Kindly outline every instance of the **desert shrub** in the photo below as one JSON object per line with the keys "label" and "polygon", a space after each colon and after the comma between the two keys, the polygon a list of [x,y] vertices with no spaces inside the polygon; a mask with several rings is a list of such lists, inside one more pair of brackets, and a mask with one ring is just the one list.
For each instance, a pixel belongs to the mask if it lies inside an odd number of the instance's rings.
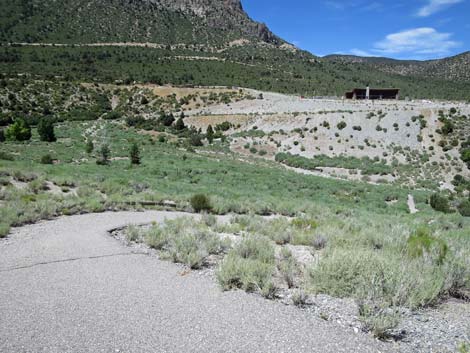
{"label": "desert shrub", "polygon": [[461,215],[465,217],[470,217],[470,200],[465,200],[461,202],[458,207],[458,210]]}
{"label": "desert shrub", "polygon": [[398,326],[400,320],[399,315],[395,310],[387,307],[384,308],[379,306],[369,305],[364,303],[360,303],[359,308],[359,317],[363,324],[365,329],[371,332],[377,338],[383,340],[389,338],[391,331]]}
{"label": "desert shrub", "polygon": [[461,160],[465,162],[470,169],[470,148],[463,148],[460,150]]}
{"label": "desert shrub", "polygon": [[447,198],[437,193],[434,194],[430,196],[430,206],[435,210],[440,212],[449,213],[450,211],[449,203]]}
{"label": "desert shrub", "polygon": [[10,226],[8,224],[4,223],[0,223],[0,238],[4,238],[8,235],[10,230]]}
{"label": "desert shrub", "polygon": [[203,146],[202,137],[200,134],[194,133],[189,137],[189,142],[191,146],[195,147],[199,147]]}
{"label": "desert shrub", "polygon": [[337,124],[337,128],[340,130],[342,130],[347,127],[347,126],[346,122],[342,121],[341,122]]}
{"label": "desert shrub", "polygon": [[131,165],[139,165],[141,162],[140,155],[140,151],[138,146],[137,143],[133,143],[130,148],[129,154],[130,152],[130,157]]}
{"label": "desert shrub", "polygon": [[143,237],[146,244],[153,248],[160,250],[174,262],[182,263],[192,268],[199,268],[203,266],[208,255],[213,254],[219,254],[226,251],[230,245],[229,241],[220,239],[218,235],[209,230],[202,222],[195,224],[193,219],[189,218],[180,218],[172,221],[167,221],[162,225],[155,225],[150,228]]}
{"label": "desert shrub", "polygon": [[225,290],[236,288],[240,288],[247,291],[259,291],[264,297],[273,297],[275,289],[272,279],[275,268],[275,262],[274,249],[270,242],[267,238],[260,236],[247,236],[236,246],[230,251],[221,264],[217,272],[217,279],[222,288]]}
{"label": "desert shrub", "polygon": [[53,164],[53,159],[50,154],[46,154],[41,157],[40,163],[43,164],[49,164],[49,165]]}
{"label": "desert shrub", "polygon": [[313,240],[312,245],[316,250],[320,250],[326,247],[327,243],[327,239],[324,236],[320,235],[316,235]]}
{"label": "desert shrub", "polygon": [[123,116],[121,112],[116,111],[112,111],[103,115],[102,118],[106,120],[117,120],[122,119]]}
{"label": "desert shrub", "polygon": [[14,159],[15,159],[13,155],[9,153],[4,151],[0,151],[0,160],[14,161]]}
{"label": "desert shrub", "polygon": [[152,248],[159,250],[163,249],[168,243],[170,238],[168,234],[164,231],[162,227],[156,226],[154,226],[146,232],[145,237],[145,243],[151,247]]}
{"label": "desert shrub", "polygon": [[191,207],[192,207],[195,212],[199,213],[205,211],[205,212],[209,212],[212,210],[212,206],[209,197],[203,194],[197,194],[193,196],[192,196],[190,200]]}
{"label": "desert shrub", "polygon": [[171,239],[172,245],[169,250],[169,254],[174,262],[182,263],[194,269],[201,268],[204,262],[204,260],[209,254],[207,250],[204,246],[201,246],[200,241],[194,234],[186,233]]}
{"label": "desert shrub", "polygon": [[446,119],[441,129],[442,134],[446,135],[451,134],[454,130],[454,126],[452,122],[450,120]]}
{"label": "desert shrub", "polygon": [[402,256],[397,256],[385,251],[356,248],[352,249],[333,249],[316,265],[309,270],[310,289],[316,293],[323,293],[342,298],[347,297],[379,303],[388,306],[406,306],[412,308],[422,307],[436,302],[446,288],[446,278],[443,268],[431,262],[427,262],[425,258],[413,258],[403,259]]}
{"label": "desert shrub", "polygon": [[298,272],[298,266],[297,262],[293,256],[291,251],[284,247],[281,250],[281,259],[278,265],[278,268],[282,276],[289,288],[294,287],[295,283],[294,284],[295,277]]}
{"label": "desert shrub", "polygon": [[125,232],[126,239],[130,242],[137,242],[141,237],[141,233],[138,227],[134,225],[129,225],[131,226],[128,226]]}
{"label": "desert shrub", "polygon": [[5,132],[5,136],[7,140],[16,141],[26,141],[30,140],[32,135],[31,133],[31,129],[29,125],[26,121],[22,119],[17,119],[12,125],[8,126]]}
{"label": "desert shrub", "polygon": [[307,218],[294,218],[291,222],[291,223],[295,228],[300,229],[306,230],[307,229],[312,230],[318,227],[318,223],[313,219]]}
{"label": "desert shrub", "polygon": [[40,120],[37,128],[39,136],[41,141],[50,142],[55,142],[56,138],[54,130],[54,125],[52,120],[45,118],[44,118]]}
{"label": "desert shrub", "polygon": [[229,131],[232,126],[232,124],[230,122],[226,121],[216,125],[215,128],[216,131]]}
{"label": "desert shrub", "polygon": [[447,255],[448,251],[448,247],[445,241],[437,238],[431,235],[429,230],[425,228],[419,228],[416,232],[409,237],[407,243],[407,248],[409,256],[416,258],[417,257],[422,257],[427,256],[438,265],[442,265]]}
{"label": "desert shrub", "polygon": [[292,295],[292,301],[295,306],[302,307],[306,305],[308,299],[308,295],[302,290],[298,289],[300,290],[293,291],[295,292]]}

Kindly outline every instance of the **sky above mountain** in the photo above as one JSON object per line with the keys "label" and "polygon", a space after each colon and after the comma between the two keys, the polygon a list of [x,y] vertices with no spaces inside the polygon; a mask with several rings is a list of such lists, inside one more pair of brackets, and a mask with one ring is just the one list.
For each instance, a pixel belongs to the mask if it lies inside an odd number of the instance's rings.
{"label": "sky above mountain", "polygon": [[301,48],[320,56],[331,54],[347,54],[363,56],[382,56],[400,59],[413,59],[422,60],[446,57],[470,50],[470,0],[397,0],[393,1],[369,0],[242,0],[244,8],[253,19],[267,24],[273,32]]}

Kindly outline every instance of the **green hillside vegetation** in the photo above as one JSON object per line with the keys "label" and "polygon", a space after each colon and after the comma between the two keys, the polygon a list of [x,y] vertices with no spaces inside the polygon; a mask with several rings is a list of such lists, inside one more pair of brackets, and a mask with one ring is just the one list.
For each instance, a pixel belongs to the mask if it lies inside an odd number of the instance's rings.
{"label": "green hillside vegetation", "polygon": [[470,73],[469,69],[470,63],[470,52],[466,52],[461,54],[447,58],[442,59],[422,61],[412,60],[397,60],[379,57],[362,57],[343,55],[331,55],[326,57],[326,59],[335,62],[346,64],[357,64],[368,67],[374,70],[379,70],[386,73],[397,74],[404,76],[412,76],[462,82],[470,82]]}
{"label": "green hillside vegetation", "polygon": [[[341,96],[354,86],[401,87],[403,97],[418,98],[469,99],[470,81],[450,79],[443,74],[430,77],[417,76],[412,73],[407,77],[396,71],[389,71],[367,65],[319,58],[309,53],[291,47],[274,35],[263,25],[252,21],[243,10],[239,2],[202,2],[202,14],[197,15],[192,3],[186,0],[161,1],[159,5],[149,2],[133,2],[128,0],[39,2],[30,0],[2,1],[0,19],[0,72],[8,75],[29,74],[39,78],[59,76],[66,80],[91,81],[99,82],[132,81],[182,85],[220,85],[249,87],[264,90],[313,96]],[[130,46],[86,46],[93,43],[131,43],[139,43],[140,47]],[[57,43],[56,47],[48,46],[9,46],[8,43]]]}
{"label": "green hillside vegetation", "polygon": [[[346,66],[334,63],[328,63],[314,58],[305,53],[297,53],[271,48],[253,46],[251,47],[237,47],[220,54],[198,52],[182,49],[169,50],[152,48],[124,47],[0,47],[0,71],[11,77],[26,73],[30,74],[35,78],[49,78],[60,76],[66,80],[113,83],[117,81],[128,82],[146,82],[162,84],[191,85],[218,85],[248,87],[256,89],[303,95],[329,96],[333,95],[340,96],[352,87],[370,84],[374,86],[389,87],[400,87],[402,96],[420,98],[468,99],[470,84],[435,80],[422,81],[415,78],[396,75],[388,75],[379,71],[367,70],[358,65]],[[195,55],[199,56],[198,60],[191,59]],[[218,60],[204,58],[209,56]]]}

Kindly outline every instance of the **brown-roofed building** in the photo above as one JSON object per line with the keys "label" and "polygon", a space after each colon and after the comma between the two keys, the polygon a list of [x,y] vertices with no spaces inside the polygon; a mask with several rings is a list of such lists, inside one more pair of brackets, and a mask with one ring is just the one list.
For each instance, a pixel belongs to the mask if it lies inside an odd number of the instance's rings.
{"label": "brown-roofed building", "polygon": [[389,100],[395,100],[399,99],[399,95],[400,89],[392,88],[379,89],[366,87],[368,88],[356,88],[349,92],[345,94],[346,99],[361,99],[382,100],[382,99]]}

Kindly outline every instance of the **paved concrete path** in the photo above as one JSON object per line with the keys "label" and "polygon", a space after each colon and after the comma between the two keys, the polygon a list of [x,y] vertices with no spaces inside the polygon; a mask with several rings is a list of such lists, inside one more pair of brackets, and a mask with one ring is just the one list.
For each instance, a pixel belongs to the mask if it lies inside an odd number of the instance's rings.
{"label": "paved concrete path", "polygon": [[302,310],[239,291],[222,292],[213,280],[197,273],[181,276],[179,267],[171,263],[160,261],[154,257],[135,253],[108,235],[107,230],[128,224],[156,221],[181,216],[177,213],[149,212],[140,213],[122,212],[68,217],[16,229],[10,237],[0,242],[0,353],[41,352],[47,353],[86,352],[333,352],[389,352],[392,347],[377,341],[366,335],[347,332]]}

